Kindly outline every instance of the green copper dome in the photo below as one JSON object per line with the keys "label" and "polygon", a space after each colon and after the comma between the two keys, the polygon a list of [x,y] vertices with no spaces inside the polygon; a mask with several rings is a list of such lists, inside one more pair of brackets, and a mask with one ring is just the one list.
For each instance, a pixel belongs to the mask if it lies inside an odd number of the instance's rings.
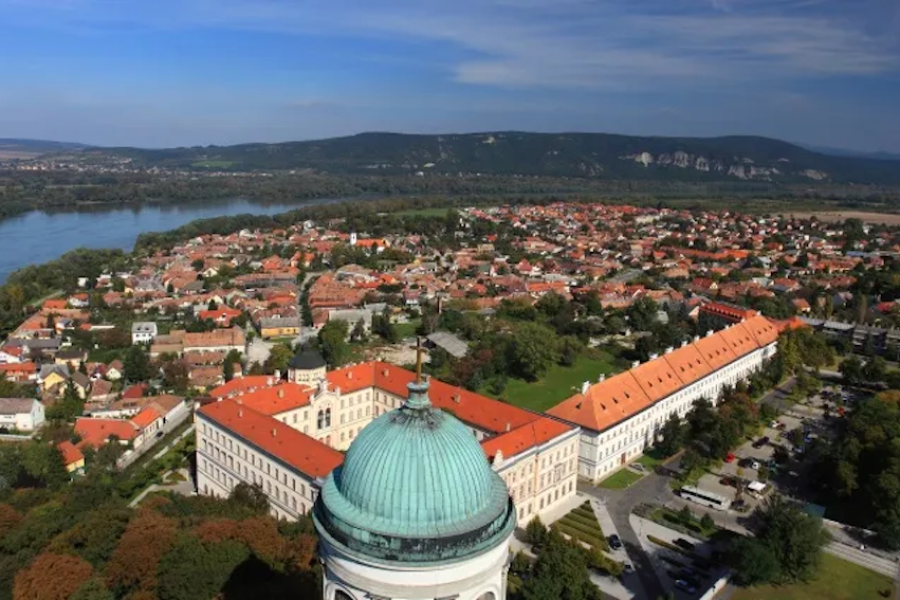
{"label": "green copper dome", "polygon": [[451,560],[474,555],[494,547],[505,539],[515,526],[515,512],[504,482],[491,468],[472,432],[453,416],[432,407],[427,397],[428,383],[409,384],[410,395],[403,407],[380,416],[365,428],[350,446],[343,464],[329,475],[323,487],[313,515],[321,535],[367,557],[384,560],[419,563]]}

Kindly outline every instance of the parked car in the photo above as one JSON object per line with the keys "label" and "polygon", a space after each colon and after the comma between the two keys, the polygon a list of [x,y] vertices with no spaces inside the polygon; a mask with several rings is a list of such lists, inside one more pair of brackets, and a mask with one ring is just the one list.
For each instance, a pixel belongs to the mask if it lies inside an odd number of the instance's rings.
{"label": "parked car", "polygon": [[684,549],[692,552],[695,548],[694,544],[682,538],[677,538],[672,542],[676,545]]}
{"label": "parked car", "polygon": [[612,549],[617,550],[622,547],[622,543],[620,537],[616,534],[610,535],[608,540],[609,544]]}
{"label": "parked car", "polygon": [[682,579],[675,580],[675,586],[689,594],[696,594],[697,589],[687,581]]}
{"label": "parked car", "polygon": [[731,508],[737,512],[745,512],[749,510],[749,505],[742,499],[740,499],[735,501],[731,504]]}
{"label": "parked car", "polygon": [[768,436],[764,436],[753,442],[752,446],[757,449],[761,448],[767,444],[769,443],[770,439]]}
{"label": "parked car", "polygon": [[630,573],[634,572],[634,568],[632,564],[628,562],[625,562],[623,566],[623,571],[626,573]]}

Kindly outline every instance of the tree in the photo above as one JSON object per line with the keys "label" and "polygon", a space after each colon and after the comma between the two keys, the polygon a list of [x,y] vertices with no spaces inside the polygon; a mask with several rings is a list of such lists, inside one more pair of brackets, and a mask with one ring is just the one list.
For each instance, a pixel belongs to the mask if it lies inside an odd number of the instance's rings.
{"label": "tree", "polygon": [[223,368],[223,376],[226,382],[231,381],[235,374],[235,365],[242,363],[242,356],[241,352],[235,349],[231,349],[226,356]]}
{"label": "tree", "polygon": [[533,546],[540,547],[545,541],[548,534],[548,530],[542,522],[539,516],[535,516],[527,525],[525,531],[525,537],[527,542]]}
{"label": "tree", "polygon": [[512,334],[511,353],[511,366],[515,375],[529,381],[534,381],[544,374],[548,368],[557,362],[558,353],[555,332],[547,326],[532,322],[525,322],[518,325]]}
{"label": "tree", "polygon": [[705,530],[710,530],[715,527],[715,523],[709,513],[704,513],[700,520],[700,526]]}
{"label": "tree", "polygon": [[771,551],[778,566],[778,580],[784,582],[808,581],[812,578],[819,563],[822,549],[828,542],[830,537],[823,527],[821,519],[806,514],[800,505],[776,493],[772,493],[757,509],[756,516],[759,522],[756,538]]}
{"label": "tree", "polygon": [[94,577],[82,584],[72,596],[69,600],[115,600],[114,595],[110,592],[101,579]]}
{"label": "tree", "polygon": [[108,586],[120,597],[137,590],[150,591],[156,590],[158,566],[162,558],[174,544],[178,535],[178,526],[174,521],[145,508],[129,523],[107,565],[106,573]]}
{"label": "tree", "polygon": [[345,321],[337,320],[327,322],[318,333],[318,340],[321,353],[326,362],[333,367],[338,367],[344,364],[349,360],[350,354],[350,348],[347,342],[348,325]]}
{"label": "tree", "polygon": [[269,501],[263,489],[258,485],[253,485],[242,482],[234,487],[229,497],[229,501],[237,505],[248,509],[259,514],[267,514],[269,509]]}
{"label": "tree", "polygon": [[179,358],[175,360],[169,361],[162,363],[163,381],[165,386],[172,389],[177,393],[182,393],[186,392],[190,384],[189,377],[189,369],[187,363]]}
{"label": "tree", "polygon": [[355,342],[359,342],[365,340],[366,336],[366,331],[364,322],[361,317],[356,323],[350,335],[351,341]]}
{"label": "tree", "polygon": [[125,355],[123,362],[124,373],[125,379],[131,382],[137,382],[144,381],[151,378],[152,374],[149,357],[145,349],[139,345],[134,345],[129,348]]}
{"label": "tree", "polygon": [[685,443],[687,432],[687,428],[677,413],[673,413],[664,424],[659,433],[662,439],[656,442],[656,446],[657,450],[667,457],[673,455],[679,451]]}
{"label": "tree", "polygon": [[34,560],[30,566],[16,574],[13,591],[13,600],[69,600],[74,593],[91,577],[92,568],[86,561],[74,556],[47,552],[40,555]]}
{"label": "tree", "polygon": [[184,535],[162,559],[159,564],[159,576],[158,594],[159,600],[192,600],[200,598],[213,598],[219,594],[235,568],[247,559],[250,553],[246,545],[236,541],[227,541],[215,544],[202,544],[194,536]]}
{"label": "tree", "polygon": [[266,359],[264,367],[267,374],[274,374],[277,370],[281,375],[287,372],[289,363],[294,356],[294,352],[284,344],[276,344],[270,351],[269,357]]}
{"label": "tree", "polygon": [[532,569],[531,577],[524,582],[522,593],[523,600],[546,600],[550,599],[571,600],[599,600],[602,596],[598,588],[591,582],[587,567],[587,553],[580,545],[567,542],[558,534],[551,530],[543,547]]}
{"label": "tree", "polygon": [[583,350],[583,346],[580,340],[574,336],[565,336],[559,339],[559,363],[564,366],[570,366],[574,365]]}
{"label": "tree", "polygon": [[22,462],[22,467],[27,475],[41,482],[47,487],[56,488],[60,487],[69,481],[69,476],[63,463],[62,457],[56,446],[35,441],[24,445],[21,458]]}
{"label": "tree", "polygon": [[763,584],[776,581],[779,575],[779,566],[775,555],[768,545],[756,539],[738,536],[733,543],[728,554],[728,561],[733,570],[734,582],[743,586],[749,586]]}
{"label": "tree", "polygon": [[860,360],[855,356],[850,356],[841,363],[839,370],[845,382],[850,385],[858,385],[865,381],[863,373],[863,366]]}

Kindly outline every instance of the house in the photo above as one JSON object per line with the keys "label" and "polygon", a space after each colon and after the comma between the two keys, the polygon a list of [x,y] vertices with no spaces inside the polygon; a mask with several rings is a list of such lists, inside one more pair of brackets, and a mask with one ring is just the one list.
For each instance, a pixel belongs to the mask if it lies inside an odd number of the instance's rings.
{"label": "house", "polygon": [[34,362],[29,361],[18,363],[4,363],[0,362],[0,374],[5,375],[7,380],[17,383],[23,383],[37,380],[37,368]]}
{"label": "house", "polygon": [[119,419],[96,418],[90,417],[81,417],[76,420],[74,430],[81,438],[81,445],[97,448],[103,446],[113,438],[121,444],[127,444],[133,441],[138,433],[137,427],[130,421]]}
{"label": "house", "polygon": [[212,320],[218,327],[227,328],[231,326],[231,321],[241,315],[241,311],[227,307],[220,307],[214,310],[208,310],[202,311],[198,314],[198,318],[202,320]]}
{"label": "house", "polygon": [[112,390],[113,384],[110,382],[102,379],[98,379],[92,383],[88,399],[89,402],[96,403],[103,403],[108,401],[113,398]]}
{"label": "house", "polygon": [[85,462],[85,458],[83,454],[72,442],[66,440],[57,444],[57,448],[61,456],[68,473],[79,473],[84,470]]}
{"label": "house", "polygon": [[246,340],[243,330],[239,328],[232,328],[200,333],[185,333],[183,337],[183,349],[185,353],[196,352],[225,351],[236,350],[244,353]]}
{"label": "house", "polygon": [[68,298],[68,305],[74,308],[85,308],[89,306],[89,297],[87,293],[80,293],[76,294]]}
{"label": "house", "polygon": [[76,392],[81,399],[86,399],[91,387],[91,380],[87,376],[80,372],[76,372],[72,375],[71,380]]}
{"label": "house", "polygon": [[56,389],[60,386],[64,385],[68,380],[70,376],[68,365],[46,364],[42,365],[38,377],[38,381],[42,391],[46,392]]}
{"label": "house", "polygon": [[22,362],[22,357],[23,351],[22,347],[6,346],[0,348],[0,365],[5,364],[9,364]]}
{"label": "house", "polygon": [[259,320],[260,335],[265,339],[280,337],[294,337],[300,334],[301,324],[299,318],[294,317],[292,318],[263,318]]}
{"label": "house", "polygon": [[156,322],[136,322],[132,324],[132,345],[152,343],[158,334],[158,328]]}
{"label": "house", "polygon": [[13,430],[23,432],[33,432],[43,424],[45,417],[44,406],[38,400],[30,398],[0,398],[0,428],[7,430]]}
{"label": "house", "polygon": [[112,381],[116,381],[120,379],[124,376],[124,366],[121,360],[116,359],[107,365],[106,374],[106,378]]}
{"label": "house", "polygon": [[70,347],[68,348],[63,348],[56,353],[54,360],[57,365],[68,365],[72,370],[77,370],[83,362],[87,360],[87,353],[85,350],[78,348]]}

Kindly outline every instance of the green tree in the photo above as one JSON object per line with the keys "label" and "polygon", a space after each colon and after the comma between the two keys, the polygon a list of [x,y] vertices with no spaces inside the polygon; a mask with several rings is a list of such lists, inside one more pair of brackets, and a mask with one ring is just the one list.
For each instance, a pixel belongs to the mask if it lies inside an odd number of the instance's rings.
{"label": "green tree", "polygon": [[858,385],[864,382],[863,366],[860,360],[855,356],[850,356],[842,362],[839,368],[841,374],[845,382],[850,385]]}
{"label": "green tree", "polygon": [[212,598],[218,596],[234,570],[249,557],[250,552],[246,545],[240,542],[229,540],[214,544],[204,544],[191,535],[182,535],[179,540],[160,562],[159,567],[160,574],[157,594],[160,600],[194,600],[200,598]]}
{"label": "green tree", "polygon": [[804,512],[800,505],[774,492],[757,509],[756,514],[759,524],[756,538],[772,552],[779,567],[779,580],[784,582],[809,581],[813,576],[819,564],[822,549],[828,542],[830,537],[823,527],[821,519],[811,516]]}
{"label": "green tree", "polygon": [[350,335],[351,341],[355,342],[359,342],[365,340],[366,336],[366,331],[364,321],[360,318],[356,323]]}
{"label": "green tree", "polygon": [[584,347],[580,340],[574,336],[565,336],[559,339],[559,363],[564,366],[571,366],[575,364]]}
{"label": "green tree", "polygon": [[126,353],[123,362],[124,373],[125,379],[131,382],[137,382],[144,381],[151,378],[152,372],[149,357],[145,349],[141,345],[136,345],[130,347]]}
{"label": "green tree", "polygon": [[524,582],[522,593],[523,600],[547,600],[551,599],[570,600],[600,600],[602,596],[598,588],[591,582],[587,567],[587,558],[585,550],[578,545],[567,542],[558,534],[551,530],[533,567],[531,577]]}
{"label": "green tree", "polygon": [[512,335],[512,342],[510,346],[511,356],[511,366],[514,374],[528,381],[535,381],[550,367],[558,361],[558,354],[555,332],[547,326],[532,322],[524,322],[517,326]]}
{"label": "green tree", "polygon": [[271,348],[269,356],[266,360],[264,367],[266,373],[273,374],[277,371],[283,375],[287,371],[289,363],[294,356],[294,352],[289,348],[283,344],[277,344]]}
{"label": "green tree", "polygon": [[525,533],[525,538],[528,543],[534,546],[539,547],[543,545],[546,540],[548,534],[548,530],[541,520],[539,516],[535,516],[526,526]]}
{"label": "green tree", "polygon": [[318,335],[319,347],[323,357],[330,366],[335,367],[339,367],[346,363],[350,357],[350,348],[347,342],[348,325],[345,321],[335,320],[327,323],[323,326]]}
{"label": "green tree", "polygon": [[161,368],[163,375],[163,382],[166,387],[171,389],[177,393],[185,393],[188,389],[190,383],[189,378],[189,371],[186,361],[179,359],[167,361],[162,364]]}
{"label": "green tree", "polygon": [[715,523],[709,513],[704,513],[700,520],[700,525],[703,529],[707,531],[711,530],[715,527]]}
{"label": "green tree", "polygon": [[262,488],[258,485],[253,485],[242,482],[234,487],[229,497],[229,501],[237,505],[248,509],[257,514],[267,514],[269,510],[269,503],[268,498]]}
{"label": "green tree", "polygon": [[662,426],[659,433],[662,439],[656,442],[656,449],[665,456],[671,456],[678,452],[683,446],[686,440],[687,432],[687,427],[676,413],[673,413]]}
{"label": "green tree", "polygon": [[235,374],[235,364],[241,364],[242,360],[242,353],[236,349],[232,349],[227,354],[223,368],[223,375],[226,382],[231,381]]}
{"label": "green tree", "polygon": [[77,589],[68,600],[115,600],[114,596],[105,585],[101,579],[95,577],[88,580]]}
{"label": "green tree", "polygon": [[739,585],[748,586],[763,584],[773,582],[778,579],[780,570],[777,557],[770,547],[761,541],[756,539],[738,536],[733,543],[728,554],[728,561],[733,571],[734,582]]}

